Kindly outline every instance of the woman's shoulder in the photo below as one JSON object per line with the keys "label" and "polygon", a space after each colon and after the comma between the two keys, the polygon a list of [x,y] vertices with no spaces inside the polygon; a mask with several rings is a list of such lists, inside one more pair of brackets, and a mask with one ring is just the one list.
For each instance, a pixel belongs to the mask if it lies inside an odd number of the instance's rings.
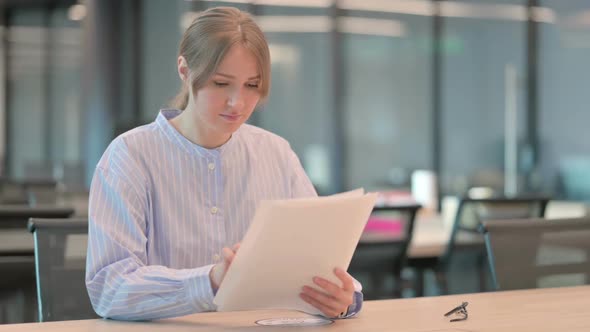
{"label": "woman's shoulder", "polygon": [[150,141],[157,138],[153,135],[157,132],[157,125],[153,122],[147,124],[136,127],[125,132],[116,137],[113,142],[117,141],[118,144],[124,143],[127,145],[135,145],[144,143],[144,141]]}
{"label": "woman's shoulder", "polygon": [[143,159],[141,156],[146,153],[149,148],[154,148],[154,144],[158,143],[158,139],[155,134],[154,122],[134,128],[119,135],[110,143],[98,164],[98,167],[106,168],[110,168],[114,163],[120,165],[131,165],[136,164],[139,160]]}
{"label": "woman's shoulder", "polygon": [[261,143],[270,144],[277,147],[286,148],[291,148],[287,140],[279,135],[259,127],[253,125],[247,124],[243,124],[240,128],[238,133],[240,138],[246,141],[251,142],[257,145]]}

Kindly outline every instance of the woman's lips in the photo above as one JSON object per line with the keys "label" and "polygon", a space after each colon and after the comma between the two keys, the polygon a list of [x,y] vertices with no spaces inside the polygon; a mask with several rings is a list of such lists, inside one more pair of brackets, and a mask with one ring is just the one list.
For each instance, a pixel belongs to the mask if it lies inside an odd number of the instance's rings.
{"label": "woman's lips", "polygon": [[241,117],[241,115],[232,115],[220,114],[221,117],[230,122],[234,122],[238,121]]}

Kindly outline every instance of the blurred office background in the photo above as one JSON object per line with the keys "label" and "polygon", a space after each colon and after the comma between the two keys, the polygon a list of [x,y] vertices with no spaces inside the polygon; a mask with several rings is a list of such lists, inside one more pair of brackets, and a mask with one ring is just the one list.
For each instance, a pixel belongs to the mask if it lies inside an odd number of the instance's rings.
{"label": "blurred office background", "polygon": [[541,191],[567,199],[590,200],[590,135],[586,127],[590,120],[590,2],[583,0],[474,0],[452,1],[406,0],[261,0],[257,1],[115,0],[66,1],[62,0],[1,1],[0,85],[0,150],[3,179],[52,178],[79,189],[88,186],[93,167],[108,143],[120,132],[151,121],[175,94],[180,84],[175,69],[177,47],[182,32],[196,12],[217,5],[233,5],[252,12],[268,36],[272,55],[273,83],[270,101],[250,121],[288,138],[319,190],[326,194],[361,186],[370,189],[409,188],[411,173],[417,169],[433,170],[438,176],[441,194],[462,194],[472,187],[488,187],[498,191],[522,192]]}
{"label": "blurred office background", "polygon": [[[419,169],[435,175],[435,189],[440,198],[474,193],[519,195],[524,194],[543,194],[562,201],[590,202],[590,35],[590,2],[586,0],[248,0],[221,1],[153,0],[0,0],[0,175],[3,183],[55,183],[57,194],[49,195],[51,200],[64,196],[76,202],[76,215],[85,216],[84,204],[93,170],[104,149],[115,136],[133,127],[153,121],[159,110],[173,98],[180,86],[176,70],[177,47],[182,33],[196,13],[210,7],[222,5],[236,6],[252,13],[268,37],[272,59],[272,86],[270,100],[254,114],[250,122],[285,137],[291,144],[321,195],[362,187],[371,190],[410,192],[412,176]],[[41,201],[27,196],[24,203]]]}

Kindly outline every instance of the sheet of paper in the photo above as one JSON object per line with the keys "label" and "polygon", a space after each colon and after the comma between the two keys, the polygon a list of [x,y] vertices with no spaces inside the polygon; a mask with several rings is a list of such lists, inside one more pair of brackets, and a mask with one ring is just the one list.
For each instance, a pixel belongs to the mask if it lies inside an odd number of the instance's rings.
{"label": "sheet of paper", "polygon": [[312,280],[313,276],[321,276],[340,285],[340,281],[333,273],[333,269],[337,267],[347,269],[364,227],[374,206],[377,194],[363,194],[362,189],[332,196],[278,201],[264,201],[259,205],[251,225],[242,242],[241,246],[214,299],[219,311],[227,311],[261,309],[292,309],[314,314],[320,314],[318,310],[300,299],[299,295],[304,285],[314,286]]}

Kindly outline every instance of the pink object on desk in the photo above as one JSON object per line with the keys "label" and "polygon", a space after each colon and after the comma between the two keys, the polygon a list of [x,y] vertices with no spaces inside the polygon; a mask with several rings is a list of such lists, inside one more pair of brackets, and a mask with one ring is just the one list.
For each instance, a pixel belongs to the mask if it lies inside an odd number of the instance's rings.
{"label": "pink object on desk", "polygon": [[391,233],[400,233],[403,229],[403,225],[401,220],[381,218],[377,217],[370,217],[364,229],[365,232]]}

